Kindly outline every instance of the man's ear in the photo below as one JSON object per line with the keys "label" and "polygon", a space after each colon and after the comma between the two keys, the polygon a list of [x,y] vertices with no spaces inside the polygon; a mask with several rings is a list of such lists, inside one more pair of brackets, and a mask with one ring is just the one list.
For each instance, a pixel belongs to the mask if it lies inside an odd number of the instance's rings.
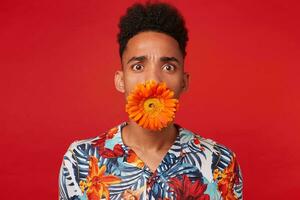
{"label": "man's ear", "polygon": [[116,71],[114,79],[115,84],[115,88],[120,92],[123,93],[125,92],[124,83],[124,75],[123,71],[117,70],[119,71]]}
{"label": "man's ear", "polygon": [[189,79],[190,75],[186,72],[184,72],[183,81],[182,91],[184,91],[184,92],[188,90],[189,86]]}

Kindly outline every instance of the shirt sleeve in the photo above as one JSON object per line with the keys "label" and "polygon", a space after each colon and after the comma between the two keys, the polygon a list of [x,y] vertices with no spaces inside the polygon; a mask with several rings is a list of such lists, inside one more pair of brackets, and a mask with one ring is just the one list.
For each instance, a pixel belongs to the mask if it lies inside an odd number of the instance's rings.
{"label": "shirt sleeve", "polygon": [[237,161],[235,153],[230,150],[229,149],[222,146],[218,146],[218,161],[216,165],[216,169],[214,171],[214,178],[216,181],[221,197],[221,199],[242,200],[243,198],[243,181],[242,176],[241,169]]}
{"label": "shirt sleeve", "polygon": [[233,171],[233,175],[234,177],[232,178],[233,190],[234,193],[237,198],[237,199],[242,200],[243,196],[243,180],[240,166],[235,157],[235,155],[234,154],[233,160],[234,164]]}
{"label": "shirt sleeve", "polygon": [[82,193],[78,183],[79,179],[76,172],[78,170],[78,166],[77,162],[76,157],[73,152],[73,147],[76,143],[73,143],[65,154],[62,162],[59,174],[59,200],[79,199],[80,196],[82,196]]}

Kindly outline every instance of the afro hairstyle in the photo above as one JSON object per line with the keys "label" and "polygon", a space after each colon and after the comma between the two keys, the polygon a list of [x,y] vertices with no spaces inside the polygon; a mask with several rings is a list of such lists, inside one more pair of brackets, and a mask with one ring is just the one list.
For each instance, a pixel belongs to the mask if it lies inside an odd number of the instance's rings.
{"label": "afro hairstyle", "polygon": [[119,45],[119,53],[121,58],[128,42],[132,37],[141,32],[149,31],[153,31],[163,33],[168,35],[174,38],[178,43],[184,58],[186,54],[186,47],[188,39],[188,31],[185,25],[184,19],[177,9],[171,5],[166,3],[158,2],[151,2],[149,1],[144,4],[140,3],[136,3],[131,6],[127,10],[126,14],[120,18],[119,27],[120,32],[118,33],[117,37]]}

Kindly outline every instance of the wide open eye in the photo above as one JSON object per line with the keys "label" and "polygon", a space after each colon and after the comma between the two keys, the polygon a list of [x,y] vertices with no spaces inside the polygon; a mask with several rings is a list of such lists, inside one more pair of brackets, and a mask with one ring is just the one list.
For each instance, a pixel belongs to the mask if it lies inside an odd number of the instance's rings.
{"label": "wide open eye", "polygon": [[176,67],[174,65],[170,64],[166,64],[164,65],[163,66],[163,70],[168,72],[172,72],[175,71]]}
{"label": "wide open eye", "polygon": [[135,64],[131,66],[132,70],[135,71],[142,71],[144,67],[143,65],[139,64]]}

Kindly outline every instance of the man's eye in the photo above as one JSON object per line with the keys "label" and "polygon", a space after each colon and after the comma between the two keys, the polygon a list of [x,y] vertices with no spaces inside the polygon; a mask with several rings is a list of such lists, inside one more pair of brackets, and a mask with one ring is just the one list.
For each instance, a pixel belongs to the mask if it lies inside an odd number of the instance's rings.
{"label": "man's eye", "polygon": [[171,72],[169,71],[175,71],[175,66],[173,65],[167,64],[163,66],[163,70]]}
{"label": "man's eye", "polygon": [[141,71],[143,68],[143,66],[139,64],[136,64],[132,66],[132,69],[135,71]]}

